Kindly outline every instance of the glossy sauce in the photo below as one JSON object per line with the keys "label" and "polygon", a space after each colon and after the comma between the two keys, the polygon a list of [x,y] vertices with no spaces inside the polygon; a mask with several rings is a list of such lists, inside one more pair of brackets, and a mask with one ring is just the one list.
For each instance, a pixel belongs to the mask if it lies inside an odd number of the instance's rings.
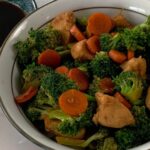
{"label": "glossy sauce", "polygon": [[8,2],[0,1],[0,47],[8,34],[12,29],[25,15],[25,13],[18,7]]}

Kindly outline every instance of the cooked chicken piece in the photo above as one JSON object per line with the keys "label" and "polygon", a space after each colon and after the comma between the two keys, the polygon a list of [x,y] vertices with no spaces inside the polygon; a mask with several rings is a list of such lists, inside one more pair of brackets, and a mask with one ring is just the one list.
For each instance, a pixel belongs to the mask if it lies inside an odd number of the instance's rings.
{"label": "cooked chicken piece", "polygon": [[71,49],[71,54],[74,59],[85,60],[90,60],[95,56],[93,55],[89,52],[89,51],[87,47],[86,40],[87,39],[80,41],[73,45],[73,47]]}
{"label": "cooked chicken piece", "polygon": [[150,87],[149,85],[147,92],[146,99],[145,104],[146,102],[146,106],[150,111]]}
{"label": "cooked chicken piece", "polygon": [[115,24],[117,27],[121,27],[132,28],[133,26],[121,13],[117,15],[118,16],[113,17],[113,20]]}
{"label": "cooked chicken piece", "polygon": [[146,69],[147,67],[146,60],[140,56],[137,58],[133,58],[127,61],[122,64],[121,65],[121,69],[122,67],[123,71],[131,71],[135,72],[143,78],[147,77],[146,76]]}
{"label": "cooked chicken piece", "polygon": [[67,44],[70,40],[71,36],[70,31],[71,27],[75,24],[75,17],[73,12],[65,12],[63,13],[62,13],[55,17],[50,23],[50,25],[56,29],[61,31],[63,38],[64,44]]}
{"label": "cooked chicken piece", "polygon": [[116,128],[121,128],[125,126],[130,125],[135,123],[135,120],[132,114],[129,109],[122,104],[118,99],[112,96],[98,92],[96,94],[96,98],[98,106],[97,112],[94,116],[93,118],[93,122],[97,125],[99,124],[107,127]]}

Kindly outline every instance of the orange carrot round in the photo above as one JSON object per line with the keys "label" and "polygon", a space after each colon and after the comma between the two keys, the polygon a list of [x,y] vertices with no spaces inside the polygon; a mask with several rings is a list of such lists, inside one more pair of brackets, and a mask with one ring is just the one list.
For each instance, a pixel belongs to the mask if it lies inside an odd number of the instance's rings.
{"label": "orange carrot round", "polygon": [[120,64],[124,62],[127,58],[127,56],[123,53],[116,50],[110,50],[109,53],[108,53],[110,58],[115,62]]}
{"label": "orange carrot round", "polygon": [[114,95],[119,101],[129,109],[131,108],[131,104],[118,92],[117,91]]}
{"label": "orange carrot round", "polygon": [[77,41],[80,41],[85,39],[85,38],[84,34],[80,31],[76,25],[73,25],[71,29],[70,28],[70,33],[74,36]]}
{"label": "orange carrot round", "polygon": [[15,99],[17,103],[23,103],[28,101],[37,94],[38,88],[31,86],[24,92],[24,93],[16,97]]}
{"label": "orange carrot round", "polygon": [[59,53],[54,50],[53,50],[48,49],[44,51],[39,55],[38,60],[38,64],[41,64],[52,67],[53,68],[55,68],[59,66],[61,61],[61,56],[58,54]]}
{"label": "orange carrot round", "polygon": [[68,77],[76,82],[76,83],[79,87],[80,90],[83,91],[87,90],[89,86],[89,81],[87,76],[84,72],[77,68],[74,68],[70,69],[70,70],[68,74]]}
{"label": "orange carrot round", "polygon": [[54,70],[58,73],[67,75],[69,71],[69,69],[65,66],[60,66],[58,67]]}
{"label": "orange carrot round", "polygon": [[95,53],[100,51],[100,47],[99,40],[98,36],[95,35],[91,37],[86,41],[87,45],[87,46],[89,50],[92,54],[97,54]]}
{"label": "orange carrot round", "polygon": [[134,51],[130,50],[129,49],[127,54],[128,60],[129,60],[134,57]]}
{"label": "orange carrot round", "polygon": [[68,114],[72,116],[76,116],[80,115],[80,114],[85,112],[88,106],[88,102],[87,98],[84,93],[81,92],[75,89],[71,89],[69,90],[68,90],[61,94],[59,98],[59,105],[62,110],[63,111]]}
{"label": "orange carrot round", "polygon": [[107,33],[110,32],[113,27],[113,23],[111,18],[107,15],[102,13],[94,13],[88,18],[87,31],[89,35],[96,35],[98,36],[103,33]]}

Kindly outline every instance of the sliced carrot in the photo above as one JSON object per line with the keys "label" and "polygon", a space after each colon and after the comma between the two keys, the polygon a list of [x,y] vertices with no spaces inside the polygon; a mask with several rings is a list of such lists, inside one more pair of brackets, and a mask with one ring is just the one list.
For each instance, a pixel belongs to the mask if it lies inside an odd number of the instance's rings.
{"label": "sliced carrot", "polygon": [[85,38],[84,34],[80,31],[76,25],[73,25],[71,29],[70,28],[70,33],[74,36],[77,41],[80,41],[85,39]]}
{"label": "sliced carrot", "polygon": [[37,94],[38,88],[31,86],[24,92],[24,93],[16,97],[15,99],[17,103],[23,103],[28,101]]}
{"label": "sliced carrot", "polygon": [[134,51],[130,50],[129,49],[127,54],[128,60],[129,60],[134,57]]}
{"label": "sliced carrot", "polygon": [[118,92],[117,91],[114,95],[119,101],[129,109],[131,108],[131,104]]}
{"label": "sliced carrot", "polygon": [[69,90],[68,90],[61,94],[59,98],[59,105],[62,110],[63,111],[68,114],[72,116],[79,116],[80,114],[85,112],[88,106],[88,102],[87,98],[85,94],[75,89],[71,89]]}
{"label": "sliced carrot", "polygon": [[116,50],[113,50],[113,49],[108,52],[110,53],[108,53],[110,58],[115,62],[120,64],[124,62],[127,58],[127,56],[123,53]]}
{"label": "sliced carrot", "polygon": [[110,93],[110,95],[113,91],[114,87],[114,85],[111,79],[112,78],[108,78],[106,77],[102,79],[101,80],[99,85],[101,90],[105,93]]}
{"label": "sliced carrot", "polygon": [[100,51],[100,45],[98,36],[95,35],[91,37],[86,41],[87,45],[87,46],[89,50],[92,54],[97,54],[95,53]]}
{"label": "sliced carrot", "polygon": [[102,13],[93,13],[88,19],[87,27],[87,31],[89,35],[96,35],[98,36],[103,33],[107,33],[110,32],[113,27],[113,23],[111,18],[107,15]]}
{"label": "sliced carrot", "polygon": [[74,68],[70,69],[70,70],[68,74],[68,77],[76,82],[76,83],[79,87],[80,90],[83,91],[87,90],[89,86],[89,81],[87,75],[85,74],[86,73],[77,68]]}
{"label": "sliced carrot", "polygon": [[58,73],[67,75],[69,71],[69,69],[65,66],[60,66],[58,67],[54,70]]}
{"label": "sliced carrot", "polygon": [[39,55],[38,60],[38,64],[41,64],[52,67],[53,68],[55,68],[59,66],[61,61],[61,56],[58,54],[59,53],[54,50],[53,50],[48,49],[44,51]]}

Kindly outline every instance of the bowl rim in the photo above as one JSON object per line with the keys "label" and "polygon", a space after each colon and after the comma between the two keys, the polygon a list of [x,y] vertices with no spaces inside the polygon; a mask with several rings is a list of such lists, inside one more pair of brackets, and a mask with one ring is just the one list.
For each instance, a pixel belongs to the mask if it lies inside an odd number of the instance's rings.
{"label": "bowl rim", "polygon": [[[9,121],[21,134],[34,143],[38,145],[42,148],[46,149],[50,149],[50,147],[48,147],[45,145],[41,143],[37,140],[36,139],[36,138],[31,137],[29,134],[24,131],[23,130],[12,118],[9,114],[6,108],[5,107],[5,106],[1,97],[0,95],[0,107],[1,107],[3,112]],[[6,38],[2,45],[1,49],[0,50],[0,58],[1,56],[1,55],[6,43],[7,43],[7,41],[12,34],[21,23],[23,22],[30,16],[39,10],[43,9],[44,7],[60,0],[54,0],[44,5],[33,12],[32,12],[24,17],[20,22],[16,24],[16,25],[9,34]],[[147,15],[133,10],[127,9],[125,7],[125,10],[134,12],[140,14],[144,16],[148,16]],[[119,9],[119,7],[104,7],[107,8],[115,8]],[[68,150],[73,150],[71,147],[71,149],[66,147],[65,145],[65,149]],[[72,11],[78,11],[79,9],[75,10]],[[57,147],[53,147],[51,149],[55,148]],[[98,7],[96,8],[100,8],[102,7]],[[139,147],[140,148],[142,145],[139,146]],[[145,142],[144,146],[146,144]]]}

